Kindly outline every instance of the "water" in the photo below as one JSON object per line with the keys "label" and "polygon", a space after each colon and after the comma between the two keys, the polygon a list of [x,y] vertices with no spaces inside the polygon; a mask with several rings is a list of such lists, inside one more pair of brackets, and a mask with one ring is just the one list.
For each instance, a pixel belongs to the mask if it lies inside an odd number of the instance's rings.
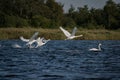
{"label": "water", "polygon": [[[104,80],[119,80],[120,78],[120,41],[108,40],[99,41],[93,40],[65,40],[67,41],[61,40],[52,40],[43,46],[38,48],[32,49],[17,47],[13,47],[14,44],[17,44],[21,46],[24,44],[22,41],[18,40],[1,40],[0,43],[0,80]],[[101,46],[103,50],[100,52],[95,52],[89,51],[89,49],[95,47],[97,48],[98,43],[102,43],[102,46]]]}

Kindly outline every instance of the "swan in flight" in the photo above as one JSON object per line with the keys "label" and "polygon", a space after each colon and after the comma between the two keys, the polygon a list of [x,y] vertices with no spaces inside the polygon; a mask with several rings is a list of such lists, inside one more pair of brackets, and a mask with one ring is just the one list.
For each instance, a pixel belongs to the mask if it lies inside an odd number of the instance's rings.
{"label": "swan in flight", "polygon": [[50,41],[50,39],[46,40],[43,38],[38,37],[37,41],[36,39],[37,45],[35,48],[36,48],[45,44],[49,41]]}
{"label": "swan in flight", "polygon": [[[68,39],[73,39],[73,38],[82,37],[83,35],[78,35],[78,36],[75,36],[75,34],[77,29],[75,26],[72,32],[72,34],[70,34],[69,32],[61,27],[60,27],[61,31],[64,33],[67,38],[67,41]],[[66,39],[65,40],[66,40]]]}
{"label": "swan in flight", "polygon": [[98,48],[99,49],[96,48],[92,48],[88,50],[90,51],[101,51],[101,45],[103,44],[99,43]]}
{"label": "swan in flight", "polygon": [[36,37],[37,37],[39,32],[35,32],[33,36],[29,39],[25,39],[22,35],[20,38],[22,41],[27,42],[26,44],[29,48],[33,48],[32,47],[31,45],[36,41]]}

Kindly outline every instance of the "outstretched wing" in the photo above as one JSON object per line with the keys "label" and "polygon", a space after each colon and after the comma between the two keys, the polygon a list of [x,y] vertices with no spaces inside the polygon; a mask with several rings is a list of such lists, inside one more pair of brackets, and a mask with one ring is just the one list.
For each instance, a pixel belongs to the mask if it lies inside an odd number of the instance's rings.
{"label": "outstretched wing", "polygon": [[38,37],[38,39],[36,41],[38,46],[42,45],[43,43],[43,38]]}
{"label": "outstretched wing", "polygon": [[77,30],[77,28],[75,26],[72,32],[71,36],[75,36],[75,34]]}
{"label": "outstretched wing", "polygon": [[22,36],[21,35],[20,39],[25,42],[29,42],[29,39],[22,38],[24,37]]}
{"label": "outstretched wing", "polygon": [[35,40],[35,39],[38,35],[39,32],[35,32],[33,36],[31,37],[29,41]]}
{"label": "outstretched wing", "polygon": [[70,37],[71,35],[69,32],[61,27],[60,28],[65,35],[66,37]]}

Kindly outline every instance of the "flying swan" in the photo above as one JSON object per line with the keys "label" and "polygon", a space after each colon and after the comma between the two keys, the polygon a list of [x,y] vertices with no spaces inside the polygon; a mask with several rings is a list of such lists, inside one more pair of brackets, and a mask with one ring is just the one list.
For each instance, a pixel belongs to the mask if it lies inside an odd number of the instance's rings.
{"label": "flying swan", "polygon": [[90,51],[101,51],[101,45],[103,44],[99,43],[98,48],[99,49],[96,48],[92,48],[88,50]]}
{"label": "flying swan", "polygon": [[80,35],[76,36],[75,35],[77,28],[75,26],[72,32],[72,34],[71,34],[66,30],[61,27],[60,28],[63,33],[64,33],[67,38],[67,39],[64,40],[73,39],[78,37],[82,37],[84,35]]}

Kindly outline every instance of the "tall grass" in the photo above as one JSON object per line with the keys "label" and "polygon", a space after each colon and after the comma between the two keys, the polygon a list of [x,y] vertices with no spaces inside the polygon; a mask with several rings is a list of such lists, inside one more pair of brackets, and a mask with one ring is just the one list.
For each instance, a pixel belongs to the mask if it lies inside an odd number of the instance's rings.
{"label": "tall grass", "polygon": [[[34,33],[35,32],[37,32],[38,30],[39,34],[38,36],[43,37],[45,37],[46,39],[61,40],[66,38],[62,31],[59,29],[50,29],[34,28],[0,28],[0,39],[19,39],[20,36],[22,36],[26,38],[30,38]],[[76,33],[76,35],[83,34],[83,37],[79,38],[76,39],[85,40],[120,40],[120,36],[119,33],[120,35],[120,30],[113,30],[97,29],[92,30],[84,29],[78,29]],[[72,32],[70,31],[72,30],[68,29],[69,32]]]}

